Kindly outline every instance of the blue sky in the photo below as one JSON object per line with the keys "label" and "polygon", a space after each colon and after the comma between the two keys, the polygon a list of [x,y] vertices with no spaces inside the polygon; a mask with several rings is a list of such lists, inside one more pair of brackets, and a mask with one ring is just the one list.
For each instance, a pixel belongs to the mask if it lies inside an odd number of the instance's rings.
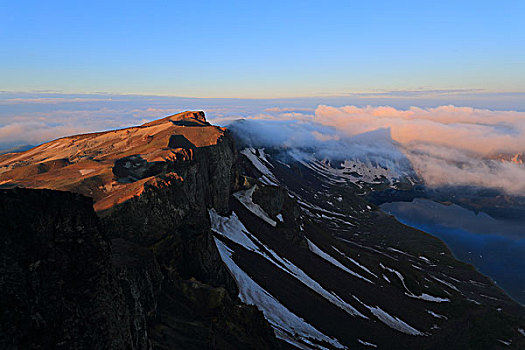
{"label": "blue sky", "polygon": [[488,92],[525,92],[525,2],[518,0],[496,1],[264,1],[49,1],[0,0],[0,91],[26,91],[47,90],[69,93],[103,92],[205,97],[241,97],[262,98],[314,96],[343,96],[348,93],[405,90],[463,89]]}

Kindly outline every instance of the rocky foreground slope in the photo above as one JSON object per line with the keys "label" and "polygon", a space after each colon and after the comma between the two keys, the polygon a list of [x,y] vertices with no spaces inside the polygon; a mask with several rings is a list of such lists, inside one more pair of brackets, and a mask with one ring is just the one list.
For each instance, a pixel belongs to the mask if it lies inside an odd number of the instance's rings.
{"label": "rocky foreground slope", "polygon": [[471,267],[454,259],[444,244],[433,237],[402,225],[376,209],[347,184],[307,163],[283,161],[277,150],[242,148],[238,154],[230,131],[207,124],[203,112],[186,112],[136,127],[113,131],[62,138],[21,153],[0,155],[0,258],[0,344],[1,348],[154,349],[267,349],[290,348],[313,349],[375,348],[394,349],[472,349],[525,348],[525,311],[494,284]]}
{"label": "rocky foreground slope", "polygon": [[0,348],[129,349],[280,348],[271,329],[256,307],[242,304],[237,297],[237,287],[221,260],[211,234],[207,209],[212,207],[223,213],[227,213],[230,190],[236,186],[234,163],[236,155],[231,136],[224,130],[206,123],[203,112],[187,112],[137,127],[114,131],[63,138],[22,153],[2,156],[2,177],[5,188],[21,187],[66,190],[77,193],[44,190],[6,189],[0,194],[1,270],[0,290],[1,312]]}

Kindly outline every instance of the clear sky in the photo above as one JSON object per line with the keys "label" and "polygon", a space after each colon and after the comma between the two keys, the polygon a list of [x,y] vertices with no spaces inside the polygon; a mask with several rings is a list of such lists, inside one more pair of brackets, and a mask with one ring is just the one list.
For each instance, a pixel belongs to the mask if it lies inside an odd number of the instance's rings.
{"label": "clear sky", "polygon": [[479,1],[448,0],[436,1],[268,1],[52,1],[0,0],[0,91],[52,90],[67,93],[104,92],[209,97],[277,97],[342,95],[358,92],[429,89],[479,89],[492,92],[525,92],[525,0]]}

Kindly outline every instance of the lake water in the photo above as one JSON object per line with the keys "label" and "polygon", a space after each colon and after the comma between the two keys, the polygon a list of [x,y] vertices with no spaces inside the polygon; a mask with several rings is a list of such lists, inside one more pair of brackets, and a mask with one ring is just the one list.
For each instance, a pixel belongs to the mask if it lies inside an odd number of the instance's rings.
{"label": "lake water", "polygon": [[444,205],[427,199],[415,199],[411,202],[394,202],[381,205],[382,210],[396,217],[400,222],[427,232],[440,238],[446,243],[457,259],[473,264],[480,272],[490,277],[514,299],[525,305],[525,225],[513,221],[497,220],[484,213],[476,213],[457,205]]}

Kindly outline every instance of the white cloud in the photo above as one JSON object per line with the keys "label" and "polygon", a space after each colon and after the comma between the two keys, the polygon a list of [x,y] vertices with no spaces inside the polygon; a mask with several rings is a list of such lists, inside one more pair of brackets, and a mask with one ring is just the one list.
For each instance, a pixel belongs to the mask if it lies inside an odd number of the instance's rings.
{"label": "white cloud", "polygon": [[[21,96],[0,94],[0,148],[7,148],[20,144],[37,144],[67,135],[113,129],[136,125],[184,110],[205,109],[210,122],[223,125],[234,119],[243,118],[252,120],[251,131],[264,142],[283,145],[287,147],[316,147],[321,154],[342,156],[362,155],[368,153],[380,158],[397,162],[403,157],[408,158],[418,173],[431,185],[475,185],[503,189],[509,193],[525,195],[525,165],[487,159],[501,153],[513,154],[525,152],[525,112],[513,111],[497,111],[486,109],[446,105],[428,108],[411,107],[405,108],[344,105],[336,107],[326,104],[311,108],[312,101],[205,99],[172,98],[155,96],[81,95],[29,94]],[[393,140],[400,145],[402,153],[379,141],[378,135],[388,131]],[[354,137],[352,147],[342,145],[348,137]],[[368,139],[364,143],[362,135],[370,132]]]}
{"label": "white cloud", "polygon": [[[388,163],[403,164],[400,157],[406,157],[415,171],[431,186],[455,185],[470,186],[478,186],[501,189],[512,194],[525,195],[525,165],[501,161],[498,157],[502,154],[525,153],[525,112],[505,111],[496,111],[466,107],[456,107],[451,105],[428,108],[411,107],[407,109],[397,109],[389,106],[375,107],[359,107],[353,106],[333,107],[320,104],[313,115],[291,115],[278,111],[267,118],[263,115],[252,116],[256,124],[246,125],[247,133],[249,128],[260,135],[262,141],[288,147],[314,146],[318,153],[334,157],[352,157],[367,154]],[[389,133],[394,143],[399,145],[402,155],[392,149],[392,143],[384,143],[385,133]],[[288,121],[288,123],[277,125],[275,120]]]}

